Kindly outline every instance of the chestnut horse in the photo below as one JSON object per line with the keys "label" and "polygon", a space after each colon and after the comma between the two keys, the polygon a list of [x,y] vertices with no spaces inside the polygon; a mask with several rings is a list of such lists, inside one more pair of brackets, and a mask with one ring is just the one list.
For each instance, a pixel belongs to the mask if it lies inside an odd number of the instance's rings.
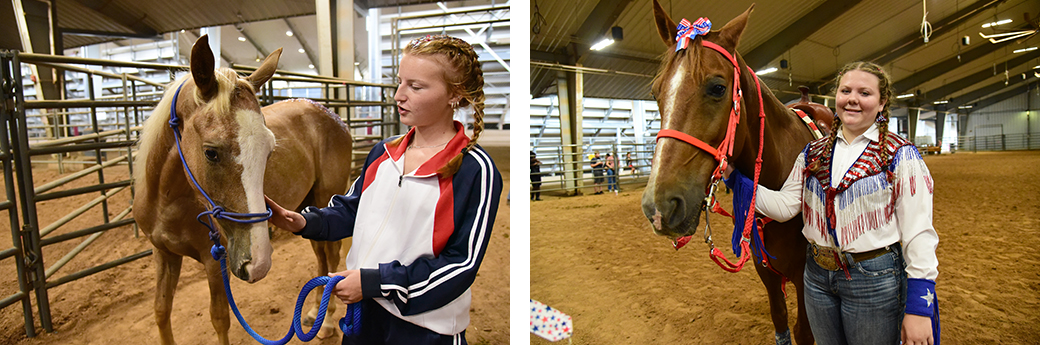
{"label": "chestnut horse", "polygon": [[[669,48],[652,87],[661,113],[661,129],[677,131],[696,138],[713,147],[719,147],[726,137],[730,115],[733,110],[733,87],[739,87],[743,94],[738,113],[739,120],[733,136],[732,155],[727,162],[752,177],[760,147],[760,110],[765,113],[760,185],[777,191],[786,179],[798,154],[813,137],[806,125],[793,111],[787,109],[749,70],[736,48],[752,8],[727,23],[722,29],[691,38],[687,48],[676,51],[677,26],[655,0],[654,15],[659,34]],[[708,152],[689,143],[661,135],[658,140],[650,178],[642,198],[642,207],[656,234],[675,239],[695,234],[704,201],[719,162]],[[804,224],[799,216],[787,222],[769,222],[764,229],[765,250],[775,258],[769,260],[772,269],[761,265],[754,265],[767,291],[772,319],[778,343],[789,341],[787,308],[782,287],[784,277],[795,284],[798,298],[798,313],[793,335],[798,344],[812,344],[814,340],[808,322],[803,297],[803,272],[806,259],[807,242],[801,231]],[[706,42],[715,43],[736,59],[737,66],[717,50],[704,46]],[[734,81],[735,67],[740,70],[739,80]]]}
{"label": "chestnut horse", "polygon": [[[255,93],[274,74],[281,49],[269,55],[252,75],[242,78],[228,68],[214,69],[214,57],[204,36],[194,44],[191,55],[191,74],[177,79],[170,85],[143,128],[134,167],[135,178],[134,217],[153,245],[157,271],[155,313],[162,344],[174,344],[170,319],[172,303],[184,255],[204,264],[210,291],[210,316],[220,344],[228,344],[229,308],[221,277],[220,264],[209,254],[212,244],[206,228],[195,217],[208,209],[210,204],[189,179],[188,168],[201,189],[226,212],[265,213],[265,193],[281,205],[299,209],[306,205],[319,205],[330,199],[333,194],[345,192],[349,183],[352,143],[351,136],[339,118],[330,116],[323,107],[307,102],[281,102],[261,109]],[[216,223],[223,244],[227,249],[228,270],[240,279],[252,283],[263,279],[270,270],[272,249],[266,221],[245,224],[218,219]],[[318,276],[336,271],[340,256],[338,243],[313,244],[319,260]],[[180,120],[177,128],[182,136],[178,142],[170,125],[172,107]],[[335,329],[333,318],[327,317],[327,325]]]}

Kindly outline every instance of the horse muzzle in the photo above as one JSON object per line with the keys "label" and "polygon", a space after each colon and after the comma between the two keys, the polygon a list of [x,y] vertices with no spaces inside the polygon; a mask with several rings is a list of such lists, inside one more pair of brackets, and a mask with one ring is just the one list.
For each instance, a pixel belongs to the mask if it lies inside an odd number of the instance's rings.
{"label": "horse muzzle", "polygon": [[694,205],[689,202],[689,198],[676,194],[656,195],[651,187],[643,194],[642,206],[644,214],[651,223],[654,234],[667,237],[673,240],[694,234],[698,225],[701,211],[699,204]]}

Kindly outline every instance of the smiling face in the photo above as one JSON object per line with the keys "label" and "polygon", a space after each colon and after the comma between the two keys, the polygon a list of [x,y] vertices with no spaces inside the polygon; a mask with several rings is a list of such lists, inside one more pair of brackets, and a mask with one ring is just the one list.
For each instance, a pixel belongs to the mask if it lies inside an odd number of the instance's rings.
{"label": "smiling face", "polygon": [[847,72],[841,77],[836,94],[836,113],[842,122],[842,127],[847,140],[850,140],[866,131],[875,120],[886,104],[887,100],[883,100],[880,91],[880,79],[873,74],[860,70],[852,70]]}
{"label": "smiling face", "polygon": [[436,55],[419,55],[405,54],[401,59],[398,77],[400,83],[394,96],[399,108],[402,123],[411,126],[422,127],[446,121],[450,122],[453,116],[452,101],[457,102],[461,98],[450,90],[445,78],[445,63]]}

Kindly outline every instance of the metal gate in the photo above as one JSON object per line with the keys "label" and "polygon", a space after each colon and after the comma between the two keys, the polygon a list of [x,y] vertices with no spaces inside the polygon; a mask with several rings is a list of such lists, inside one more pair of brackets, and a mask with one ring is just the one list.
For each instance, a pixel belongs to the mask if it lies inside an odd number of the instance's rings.
{"label": "metal gate", "polygon": [[[122,193],[132,193],[134,145],[144,120],[161,97],[166,84],[174,79],[176,73],[188,71],[186,66],[139,63],[20,53],[16,51],[0,51],[0,157],[7,200],[0,202],[0,211],[7,211],[11,231],[12,247],[0,250],[0,266],[14,265],[17,273],[17,292],[0,291],[0,309],[21,303],[27,338],[36,336],[36,321],[46,332],[53,332],[48,289],[151,255],[151,249],[129,254],[113,260],[59,276],[60,270],[106,231],[133,231],[133,236],[138,236],[131,205],[110,216],[110,199]],[[277,84],[323,90],[322,96],[310,98],[332,109],[345,108],[348,115],[344,120],[355,133],[367,133],[355,143],[355,162],[360,150],[392,134],[397,126],[395,104],[391,98],[395,85],[363,83],[325,77],[279,72],[263,89],[260,103],[267,104],[292,97],[273,85]],[[49,66],[65,76],[82,75],[85,87],[79,99],[49,100],[27,100],[23,67],[32,65]],[[40,224],[39,214],[54,217],[41,202],[95,193],[95,198],[50,224]],[[145,69],[166,74],[169,79],[159,82],[134,76],[84,68],[80,65]],[[101,212],[100,223],[75,229],[62,228],[72,220],[89,212]],[[52,181],[34,181],[33,164],[56,167],[61,176]],[[68,241],[81,242],[53,263],[43,261],[44,254],[59,250],[49,246]],[[127,169],[129,178],[117,181],[106,181],[106,169]],[[63,187],[68,183],[88,176],[96,179],[98,183],[75,188]],[[379,94],[382,100],[352,100],[350,94]],[[117,92],[109,95],[97,94],[95,84],[107,80],[106,87]],[[328,98],[333,88],[346,88],[346,99]],[[378,117],[356,118],[359,112],[379,113]],[[241,73],[252,72],[250,67],[232,66]],[[83,169],[65,174],[72,164]],[[362,92],[375,87],[379,92]],[[64,90],[68,99],[72,91]]]}

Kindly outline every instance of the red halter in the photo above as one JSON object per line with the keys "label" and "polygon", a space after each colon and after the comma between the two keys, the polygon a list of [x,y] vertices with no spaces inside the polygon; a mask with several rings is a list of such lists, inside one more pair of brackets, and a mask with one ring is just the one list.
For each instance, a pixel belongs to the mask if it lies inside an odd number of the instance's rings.
{"label": "red halter", "polygon": [[[729,118],[725,137],[718,147],[714,148],[703,141],[680,131],[669,129],[662,129],[658,132],[657,139],[668,138],[676,139],[687,143],[699,148],[712,155],[719,164],[712,174],[711,181],[707,187],[706,196],[701,209],[728,215],[718,204],[714,196],[714,188],[722,178],[722,174],[728,165],[727,159],[732,156],[736,127],[740,119],[740,102],[742,98],[742,92],[740,88],[740,72],[738,63],[734,56],[717,44],[701,39],[702,46],[716,50],[729,60],[734,66],[733,104]],[[711,237],[710,226],[706,218],[705,235],[705,241],[710,247],[710,256],[720,267],[730,272],[739,272],[751,255],[750,245],[752,224],[754,220],[755,200],[757,189],[753,193],[748,216],[745,220],[741,243],[741,256],[736,264],[729,261],[719,249],[715,247]],[[755,81],[758,95],[760,124],[759,150],[755,165],[754,182],[757,187],[761,169],[764,133],[764,124],[765,116],[760,83],[753,70],[747,67]],[[689,242],[692,235],[680,238],[673,245],[677,250]],[[763,255],[763,262],[767,256]],[[725,264],[719,261],[720,257]]]}

